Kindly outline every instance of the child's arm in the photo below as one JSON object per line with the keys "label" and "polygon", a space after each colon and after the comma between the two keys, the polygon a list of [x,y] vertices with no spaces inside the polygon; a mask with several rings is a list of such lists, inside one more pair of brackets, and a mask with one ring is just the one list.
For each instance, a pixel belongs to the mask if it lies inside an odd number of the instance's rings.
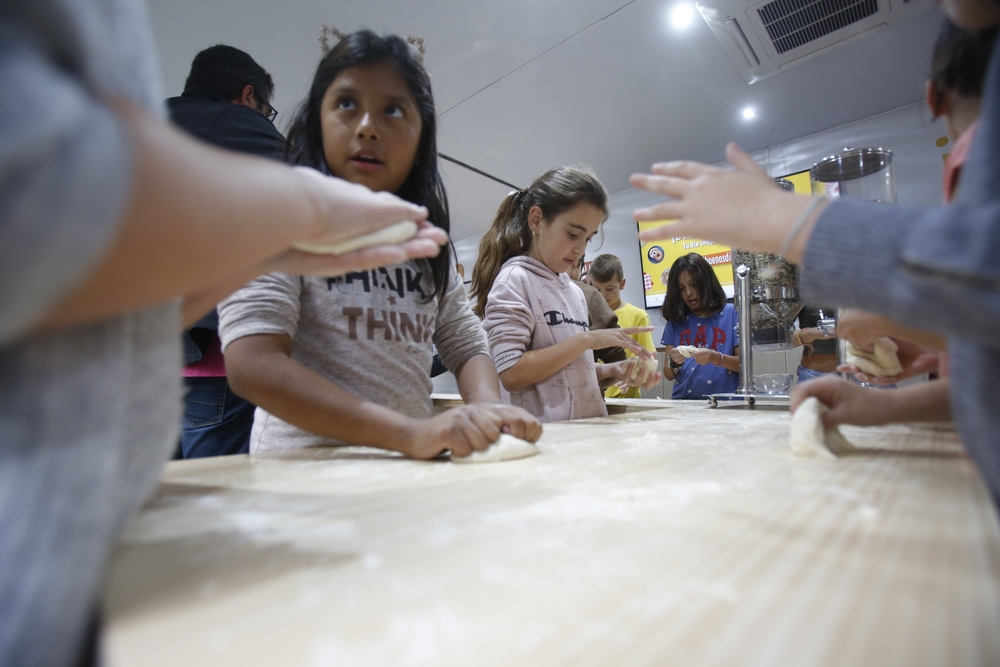
{"label": "child's arm", "polygon": [[832,375],[811,380],[796,387],[792,394],[791,407],[793,412],[808,396],[814,396],[831,409],[823,417],[824,425],[828,428],[838,424],[875,425],[894,423],[939,421],[952,421],[949,396],[950,379],[932,381],[889,391],[872,391],[838,376]]}
{"label": "child's arm", "polygon": [[[670,381],[675,381],[677,376],[677,372],[684,363],[685,357],[677,350],[675,345],[667,344],[664,349],[664,356],[665,360],[662,371],[664,377]],[[670,365],[673,360],[673,367]]]}
{"label": "child's arm", "polygon": [[499,437],[504,421],[497,411],[471,405],[453,409],[427,420],[413,419],[384,407],[357,397],[291,358],[291,337],[283,334],[260,334],[242,337],[230,343],[225,350],[226,365],[230,383],[236,393],[281,419],[304,430],[336,440],[400,452],[412,458],[430,459],[447,449],[460,456],[484,449]]}
{"label": "child's arm", "polygon": [[646,328],[630,328],[626,329],[604,329],[582,332],[546,348],[525,351],[514,365],[500,373],[500,379],[507,391],[516,391],[550,377],[589,350],[613,346],[619,346],[631,351],[638,356],[648,357],[649,353],[632,339],[630,335],[643,332]]}
{"label": "child's arm", "polygon": [[708,348],[700,348],[693,353],[693,358],[699,366],[709,364],[723,367],[727,370],[735,372],[739,372],[740,369],[738,351],[738,347],[733,350],[737,353],[733,355],[727,355],[715,350]]}
{"label": "child's arm", "polygon": [[499,393],[499,381],[494,363],[488,355],[478,354],[467,359],[455,373],[460,393],[466,405],[479,405],[488,408],[500,416],[503,422],[500,430],[516,437],[534,442],[542,435],[542,426],[537,418],[521,408],[504,404]]}

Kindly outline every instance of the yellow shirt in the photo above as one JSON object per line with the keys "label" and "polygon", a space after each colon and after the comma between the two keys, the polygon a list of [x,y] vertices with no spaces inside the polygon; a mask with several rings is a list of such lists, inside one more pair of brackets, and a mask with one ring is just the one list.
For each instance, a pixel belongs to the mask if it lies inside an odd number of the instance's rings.
{"label": "yellow shirt", "polygon": [[[615,312],[618,317],[618,323],[621,328],[640,327],[650,327],[650,319],[648,313],[644,310],[627,303],[623,302]],[[617,387],[611,386],[605,392],[605,398],[641,398],[641,389],[637,387],[631,387],[623,394]],[[630,336],[634,341],[655,354],[655,347],[651,332],[644,333]],[[626,357],[636,356],[630,351],[626,350]]]}

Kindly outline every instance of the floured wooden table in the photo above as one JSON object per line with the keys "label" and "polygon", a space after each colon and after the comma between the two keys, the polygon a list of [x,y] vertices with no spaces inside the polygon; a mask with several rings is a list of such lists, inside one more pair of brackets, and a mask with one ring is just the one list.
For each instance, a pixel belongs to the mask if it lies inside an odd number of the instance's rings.
{"label": "floured wooden table", "polygon": [[363,448],[310,450],[266,458],[232,457],[170,463],[155,496],[128,529],[114,556],[106,589],[105,645],[109,665],[507,666],[732,665],[1000,665],[1000,540],[997,518],[982,482],[951,431],[935,428],[842,429],[865,453],[835,461],[795,458],[788,448],[788,412],[664,402],[662,409],[546,426],[539,457],[476,466],[414,461]]}

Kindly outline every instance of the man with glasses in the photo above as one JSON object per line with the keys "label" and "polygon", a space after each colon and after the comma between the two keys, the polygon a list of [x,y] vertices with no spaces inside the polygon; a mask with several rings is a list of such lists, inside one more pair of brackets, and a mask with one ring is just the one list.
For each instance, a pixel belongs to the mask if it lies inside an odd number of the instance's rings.
{"label": "man with glasses", "polygon": [[[250,55],[236,48],[220,44],[207,48],[195,56],[182,96],[167,99],[167,104],[172,121],[197,138],[226,149],[277,159],[283,156],[285,139],[272,123],[278,112],[270,104],[274,88],[273,79]],[[247,452],[255,407],[233,393],[228,384],[217,329],[219,320],[214,309],[184,333],[185,366],[184,370],[186,393],[179,455],[185,459]]]}

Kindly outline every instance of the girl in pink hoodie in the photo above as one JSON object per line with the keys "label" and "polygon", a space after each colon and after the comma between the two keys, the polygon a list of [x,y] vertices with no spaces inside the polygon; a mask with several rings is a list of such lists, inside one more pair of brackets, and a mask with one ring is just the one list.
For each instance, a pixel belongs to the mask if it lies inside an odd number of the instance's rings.
{"label": "girl in pink hoodie", "polygon": [[[608,214],[606,190],[589,168],[564,167],[546,172],[529,187],[507,195],[481,242],[472,282],[473,310],[483,319],[491,353],[501,381],[503,399],[548,422],[608,415],[599,384],[604,379],[650,386],[658,380],[656,370],[648,371],[644,361],[652,356],[629,336],[652,328],[589,329],[585,296],[565,273],[585,254],[586,246]],[[620,345],[638,355],[623,362],[596,365],[590,350]]]}

